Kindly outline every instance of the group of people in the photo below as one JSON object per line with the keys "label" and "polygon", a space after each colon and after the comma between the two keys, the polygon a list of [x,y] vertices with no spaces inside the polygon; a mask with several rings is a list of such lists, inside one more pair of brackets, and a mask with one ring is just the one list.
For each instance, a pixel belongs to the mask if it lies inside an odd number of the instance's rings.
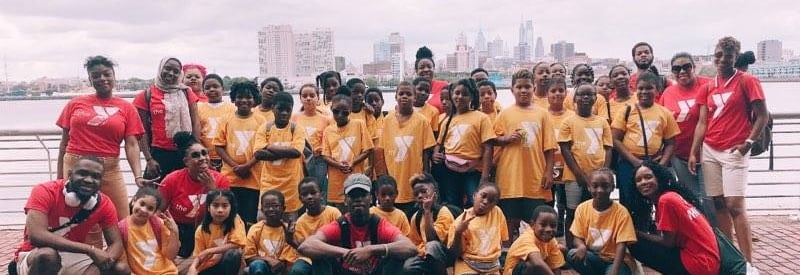
{"label": "group of people", "polygon": [[[592,66],[580,63],[569,72],[564,64],[539,62],[530,69],[518,69],[512,76],[513,106],[500,106],[496,87],[482,68],[453,83],[435,79],[433,53],[424,46],[416,54],[416,79],[400,82],[394,93],[397,105],[384,112],[384,92],[356,78],[344,81],[337,72],[323,72],[316,81],[299,87],[300,112],[292,113],[295,102],[278,78],[232,83],[229,102],[223,101],[224,79],[197,64],[183,64],[174,56],[162,59],[153,85],[137,95],[132,104],[112,95],[115,88],[114,63],[102,56],[88,57],[85,67],[96,93],[70,100],[56,124],[64,130],[59,153],[59,179],[35,186],[25,207],[27,218],[24,240],[12,263],[17,274],[176,274],[175,257],[192,259],[188,274],[340,274],[442,274],[450,266],[455,274],[557,274],[565,264],[582,274],[635,274],[640,263],[666,274],[716,274],[722,271],[719,238],[734,237],[752,272],[751,235],[744,202],[749,151],[768,120],[764,95],[758,79],[734,67],[741,50],[738,40],[724,36],[715,47],[716,78],[698,76],[692,55],[677,52],[671,60],[672,79],[659,75],[653,66],[653,46],[642,42],[631,48],[636,70],[633,75],[625,65],[613,66],[608,74],[596,78]],[[121,142],[138,189],[130,201],[119,164]],[[619,203],[609,197],[619,187]],[[719,227],[725,236],[717,236],[712,227]],[[144,155],[147,164],[142,170],[140,156]]]}

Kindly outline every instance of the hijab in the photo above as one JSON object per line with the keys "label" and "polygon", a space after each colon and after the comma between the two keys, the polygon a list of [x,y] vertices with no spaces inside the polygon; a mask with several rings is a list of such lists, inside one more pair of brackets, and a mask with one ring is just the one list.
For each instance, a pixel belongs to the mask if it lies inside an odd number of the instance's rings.
{"label": "hijab", "polygon": [[167,137],[171,139],[177,132],[183,131],[192,132],[192,124],[189,109],[189,103],[187,97],[188,87],[184,85],[182,80],[183,76],[182,70],[175,83],[167,83],[162,79],[161,74],[167,61],[173,60],[177,62],[180,71],[181,63],[176,57],[165,57],[160,62],[155,82],[155,86],[163,93],[163,102],[165,109],[165,120]]}

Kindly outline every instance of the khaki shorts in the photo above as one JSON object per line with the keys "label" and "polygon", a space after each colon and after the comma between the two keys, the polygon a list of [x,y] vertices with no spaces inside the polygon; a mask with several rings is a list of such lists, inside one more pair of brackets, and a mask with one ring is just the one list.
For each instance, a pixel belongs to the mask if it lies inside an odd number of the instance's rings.
{"label": "khaki shorts", "polygon": [[[88,255],[80,253],[64,252],[58,252],[61,259],[61,263],[62,267],[58,274],[60,275],[73,274],[83,274],[93,262],[93,261]],[[25,275],[29,274],[30,268],[29,263],[27,263],[27,257],[38,249],[35,248],[34,250],[19,253],[17,268],[17,273],[20,275]]]}
{"label": "khaki shorts", "polygon": [[749,162],[749,152],[743,156],[737,151],[731,153],[729,149],[718,151],[703,143],[702,163],[703,177],[706,192],[709,197],[714,197],[721,196],[728,197],[745,196],[747,181]]}

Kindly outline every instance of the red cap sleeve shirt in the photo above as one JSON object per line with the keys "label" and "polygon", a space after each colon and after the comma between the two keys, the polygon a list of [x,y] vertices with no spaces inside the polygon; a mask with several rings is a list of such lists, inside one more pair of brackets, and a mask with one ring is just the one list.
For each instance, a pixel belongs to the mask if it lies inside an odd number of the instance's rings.
{"label": "red cap sleeve shirt", "polygon": [[[39,184],[33,187],[31,194],[24,208],[26,215],[32,210],[42,212],[47,216],[48,224],[48,228],[55,228],[67,223],[70,219],[80,211],[80,207],[70,207],[66,205],[62,191],[67,181],[62,179]],[[89,230],[97,224],[103,229],[117,225],[118,219],[115,207],[109,197],[104,194],[97,192],[101,196],[99,206],[91,213],[87,219],[78,224],[69,226],[53,233],[75,242],[84,242]],[[27,226],[24,231],[23,243],[15,254],[31,250],[35,247],[30,243]]]}
{"label": "red cap sleeve shirt", "polygon": [[718,151],[722,151],[743,143],[749,136],[752,127],[748,105],[757,100],[766,100],[760,83],[755,77],[737,70],[732,78],[728,80],[718,77],[708,83],[704,92],[697,96],[697,104],[708,106],[708,124],[704,141],[708,145]]}
{"label": "red cap sleeve shirt", "polygon": [[662,231],[666,231],[674,233],[676,237],[676,245],[680,250],[680,255],[681,261],[686,269],[691,274],[717,274],[720,266],[720,257],[716,237],[709,223],[697,209],[685,200],[678,194],[671,191],[667,191],[658,199],[656,216],[657,222],[657,228]]}
{"label": "red cap sleeve shirt", "polygon": [[[168,210],[177,223],[186,224],[197,224],[202,220],[205,213],[205,204],[206,195],[209,191],[203,184],[193,181],[186,168],[175,171],[166,176],[162,181],[162,185],[159,190],[163,197]],[[207,170],[215,181],[218,189],[229,189],[229,182],[223,175],[216,171],[212,170]]]}
{"label": "red cap sleeve shirt", "polygon": [[[378,224],[377,235],[379,244],[387,244],[393,242],[397,237],[401,235],[401,231],[396,227],[381,217]],[[350,236],[351,243],[350,247],[356,248],[371,245],[369,235],[368,226],[359,227],[353,226],[351,221]],[[328,244],[340,246],[340,241],[341,230],[338,221],[334,221],[321,227],[319,230],[324,236]],[[368,272],[374,270],[378,262],[378,257],[373,257],[370,261],[369,267],[364,270],[365,268],[347,265],[345,262],[342,267],[356,273]],[[349,222],[350,220],[350,212],[344,215]]]}
{"label": "red cap sleeve shirt", "polygon": [[697,124],[699,116],[699,107],[696,103],[697,96],[705,90],[705,86],[710,80],[709,78],[698,76],[695,81],[693,87],[685,88],[680,85],[673,85],[667,88],[662,95],[659,103],[670,111],[678,124],[680,132],[675,138],[676,147],[675,150],[675,155],[681,159],[688,160],[692,145],[695,128]]}
{"label": "red cap sleeve shirt", "polygon": [[[151,121],[151,129],[152,135],[151,146],[167,150],[176,150],[176,146],[173,142],[172,137],[167,137],[166,124],[166,113],[165,106],[163,103],[164,93],[154,85],[149,88],[151,92],[150,106],[148,106],[145,99],[145,91],[140,92],[134,99],[133,104],[136,108],[147,111],[149,110]],[[190,104],[198,102],[199,99],[195,93],[188,89],[186,94],[188,101]]]}
{"label": "red cap sleeve shirt", "polygon": [[69,131],[69,141],[67,145],[66,152],[79,155],[93,155],[103,157],[118,157],[120,153],[120,145],[126,136],[139,136],[145,132],[138,114],[133,105],[123,99],[116,97],[101,99],[93,94],[74,98],[67,103],[55,124],[61,128]]}
{"label": "red cap sleeve shirt", "polygon": [[440,113],[442,113],[441,96],[441,90],[448,86],[450,84],[446,81],[440,80],[436,80],[434,79],[431,84],[431,90],[430,92],[431,96],[428,102],[430,104],[438,109]]}

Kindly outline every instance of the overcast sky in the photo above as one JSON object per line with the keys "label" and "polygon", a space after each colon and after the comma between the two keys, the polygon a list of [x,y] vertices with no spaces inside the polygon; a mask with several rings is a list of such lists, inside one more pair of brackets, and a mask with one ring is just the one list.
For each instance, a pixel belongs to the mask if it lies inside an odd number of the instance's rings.
{"label": "overcast sky", "polygon": [[800,0],[781,0],[691,1],[687,0],[653,1],[536,0],[522,1],[502,0],[462,1],[454,0],[385,0],[333,1],[329,0],[273,1],[166,1],[80,0],[76,1],[5,1],[0,10],[0,55],[6,57],[10,81],[28,80],[40,77],[86,77],[82,63],[88,55],[106,54],[118,63],[117,78],[153,78],[161,57],[175,55],[185,62],[200,62],[217,74],[235,76],[256,76],[258,72],[257,31],[268,24],[291,24],[296,33],[317,28],[330,28],[334,31],[336,55],[341,55],[356,66],[372,60],[372,43],[397,31],[406,38],[407,61],[412,62],[415,51],[420,45],[428,45],[439,60],[454,50],[457,34],[464,31],[471,46],[480,27],[488,40],[501,35],[509,49],[518,42],[518,30],[521,20],[533,19],[535,36],[542,36],[547,47],[560,39],[575,43],[576,51],[585,52],[591,57],[616,57],[630,59],[630,46],[639,41],[647,41],[654,45],[656,58],[666,59],[679,50],[703,55],[711,51],[718,38],[731,34],[742,42],[744,50],[755,50],[758,40],[781,39],[784,46],[800,54]]}

